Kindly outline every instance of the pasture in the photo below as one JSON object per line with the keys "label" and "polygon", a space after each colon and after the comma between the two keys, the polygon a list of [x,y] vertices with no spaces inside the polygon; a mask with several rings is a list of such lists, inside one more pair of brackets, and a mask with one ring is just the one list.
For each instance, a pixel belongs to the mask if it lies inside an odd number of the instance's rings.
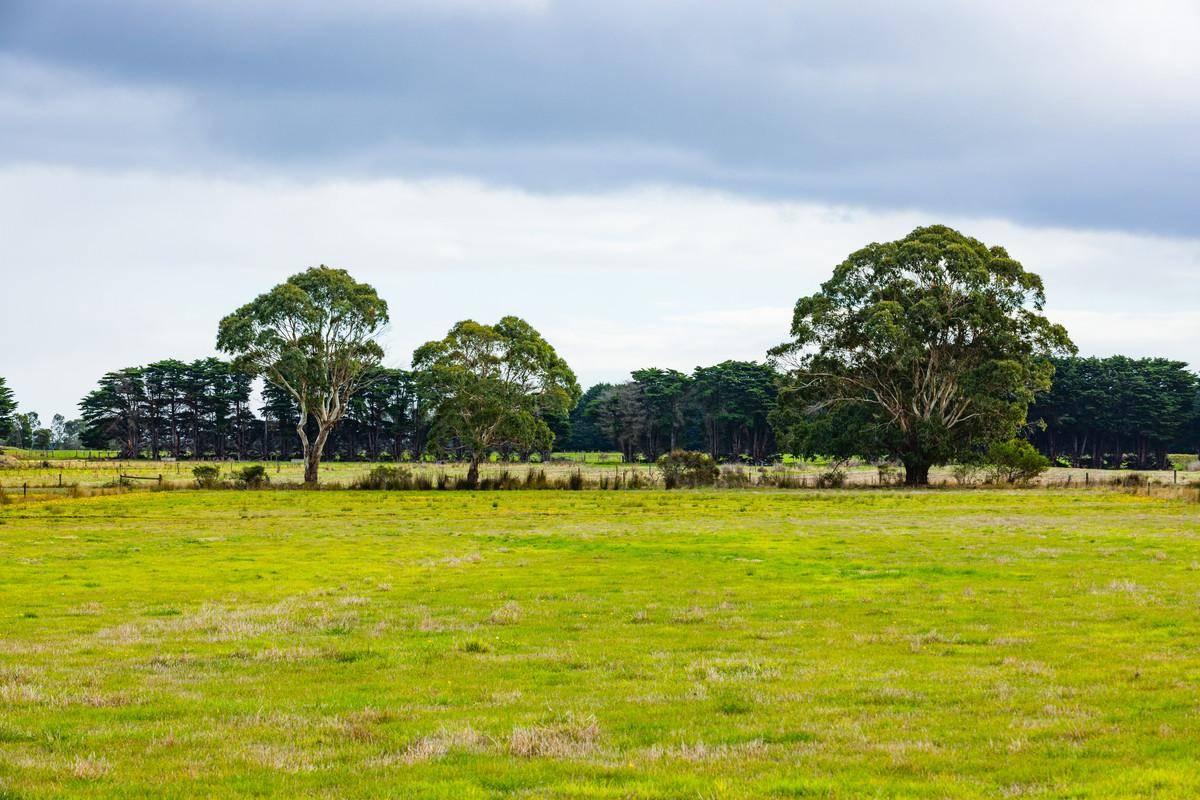
{"label": "pasture", "polygon": [[1195,504],[1107,491],[1026,491],[332,492],[151,492],[11,504],[0,508],[0,797],[562,797],[603,798],[1195,796],[1200,793],[1200,699],[1200,518]]}

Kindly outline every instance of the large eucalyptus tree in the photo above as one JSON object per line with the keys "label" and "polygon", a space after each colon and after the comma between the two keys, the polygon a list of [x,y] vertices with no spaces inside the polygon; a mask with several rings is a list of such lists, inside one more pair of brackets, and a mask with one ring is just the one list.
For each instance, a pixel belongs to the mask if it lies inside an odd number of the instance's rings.
{"label": "large eucalyptus tree", "polygon": [[479,464],[495,448],[509,447],[524,451],[549,449],[555,437],[547,420],[566,415],[582,394],[573,372],[555,350],[531,325],[516,316],[506,316],[493,326],[468,320],[457,323],[443,339],[427,342],[413,353],[413,371],[432,418],[431,437],[444,447],[462,450],[469,458],[468,485],[478,484]]}
{"label": "large eucalyptus tree", "polygon": [[793,448],[839,455],[887,455],[903,461],[908,485],[927,484],[930,468],[985,448],[993,441],[1010,439],[1026,421],[1027,408],[1037,393],[1048,390],[1053,372],[1051,357],[1075,350],[1064,328],[1047,320],[1042,312],[1045,300],[1042,281],[997,246],[990,247],[945,226],[920,227],[901,240],[868,246],[850,255],[816,293],[799,299],[795,307],[790,340],[772,350],[772,357],[790,373],[773,419]]}
{"label": "large eucalyptus tree", "polygon": [[[297,430],[305,462],[304,482],[316,485],[322,453],[330,432],[350,408],[350,400],[380,364],[383,352],[376,338],[388,320],[387,305],[370,285],[357,282],[345,271],[321,266],[297,274],[221,320],[216,344],[221,351],[234,355],[237,366],[263,377],[289,394],[296,401],[298,412]],[[305,426],[310,417],[315,422],[315,435],[311,440]]]}

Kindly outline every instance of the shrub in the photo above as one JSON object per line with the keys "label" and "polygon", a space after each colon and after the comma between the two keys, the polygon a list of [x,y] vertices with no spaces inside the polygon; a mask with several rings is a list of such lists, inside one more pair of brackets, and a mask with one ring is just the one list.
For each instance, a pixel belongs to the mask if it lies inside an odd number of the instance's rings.
{"label": "shrub", "polygon": [[265,466],[257,464],[244,467],[238,472],[236,476],[239,482],[247,488],[256,489],[266,486],[270,482]]}
{"label": "shrub", "polygon": [[577,469],[568,475],[566,489],[574,491],[578,491],[584,489],[584,478],[581,470]]}
{"label": "shrub", "polygon": [[729,468],[721,470],[720,477],[721,485],[728,488],[743,488],[752,485],[752,477],[740,466]]}
{"label": "shrub", "polygon": [[720,469],[708,454],[695,451],[675,450],[660,457],[657,463],[663,474],[664,488],[671,489],[683,486],[692,487],[713,485],[720,475]]}
{"label": "shrub", "polygon": [[989,447],[986,457],[986,462],[992,482],[1026,484],[1046,471],[1051,465],[1050,461],[1042,455],[1027,441],[1020,439],[1014,439],[1007,441],[994,443]]}
{"label": "shrub", "polygon": [[967,485],[974,484],[978,477],[981,467],[978,463],[970,462],[963,462],[955,465],[952,470],[953,477],[959,485]]}
{"label": "shrub", "polygon": [[876,464],[879,485],[883,486],[890,485],[897,483],[899,479],[898,471],[893,464],[886,462]]}
{"label": "shrub", "polygon": [[845,487],[847,479],[847,474],[839,465],[834,467],[822,473],[818,476],[816,484],[818,488],[827,489],[832,488],[837,489]]}
{"label": "shrub", "polygon": [[414,488],[412,472],[409,468],[380,465],[375,467],[366,475],[355,480],[352,484],[353,488],[372,490],[404,490]]}
{"label": "shrub", "polygon": [[198,465],[191,470],[199,487],[207,489],[215,488],[219,487],[220,467],[213,465]]}

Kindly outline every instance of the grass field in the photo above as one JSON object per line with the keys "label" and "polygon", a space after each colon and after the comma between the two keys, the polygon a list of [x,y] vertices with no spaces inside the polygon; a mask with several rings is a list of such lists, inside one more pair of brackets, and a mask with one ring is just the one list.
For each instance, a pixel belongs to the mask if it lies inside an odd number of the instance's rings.
{"label": "grass field", "polygon": [[665,798],[836,797],[1196,797],[1200,791],[1200,518],[1196,505],[1106,491],[726,492],[166,492],[14,504],[0,508],[0,797],[504,797]]}

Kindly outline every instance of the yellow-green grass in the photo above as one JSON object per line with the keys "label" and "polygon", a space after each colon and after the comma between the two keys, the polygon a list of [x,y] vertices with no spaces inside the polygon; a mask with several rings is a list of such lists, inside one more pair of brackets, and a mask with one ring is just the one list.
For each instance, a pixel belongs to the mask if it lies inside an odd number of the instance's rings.
{"label": "yellow-green grass", "polygon": [[0,797],[436,797],[737,798],[766,797],[1196,797],[1200,790],[1200,521],[1196,505],[1106,491],[726,492],[169,492],[17,504],[0,508]]}

